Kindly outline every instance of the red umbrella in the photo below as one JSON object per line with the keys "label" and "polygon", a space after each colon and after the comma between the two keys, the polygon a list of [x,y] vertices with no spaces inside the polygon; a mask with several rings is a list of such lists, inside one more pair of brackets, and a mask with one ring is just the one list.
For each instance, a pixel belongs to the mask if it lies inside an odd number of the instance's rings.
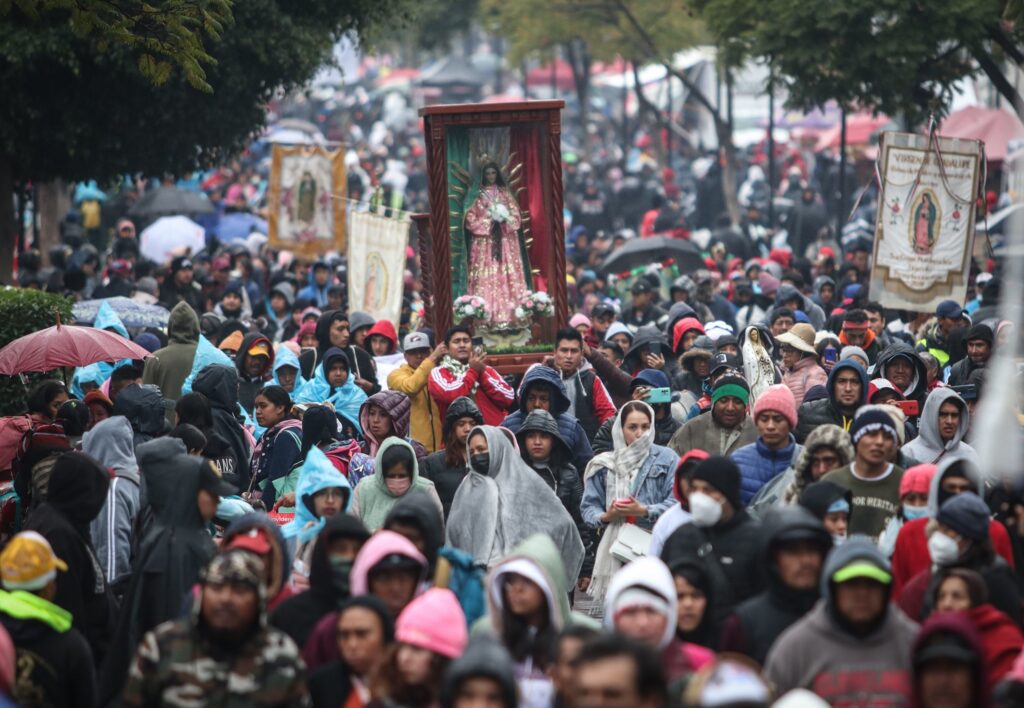
{"label": "red umbrella", "polygon": [[11,376],[21,373],[49,371],[66,366],[84,366],[101,361],[113,362],[123,359],[143,359],[151,355],[146,349],[115,333],[86,326],[61,325],[58,318],[58,325],[31,333],[11,342],[0,350],[0,374]]}
{"label": "red umbrella", "polygon": [[[847,146],[859,146],[868,145],[873,137],[893,121],[884,115],[874,116],[868,113],[856,113],[847,116]],[[841,123],[820,134],[815,150],[820,150],[839,147],[841,140]]]}

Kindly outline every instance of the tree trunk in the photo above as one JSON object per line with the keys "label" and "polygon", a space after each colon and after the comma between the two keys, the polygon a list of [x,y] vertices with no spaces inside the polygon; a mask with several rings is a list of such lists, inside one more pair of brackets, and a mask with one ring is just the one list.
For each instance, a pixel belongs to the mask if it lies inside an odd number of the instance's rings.
{"label": "tree trunk", "polygon": [[0,284],[14,284],[14,256],[17,233],[14,206],[14,189],[13,166],[6,156],[0,154]]}
{"label": "tree trunk", "polygon": [[579,105],[579,119],[582,141],[580,148],[583,154],[583,159],[590,163],[591,153],[587,130],[591,75],[591,59],[588,46],[584,40],[576,39],[566,44],[566,54],[573,73],[573,77]]}
{"label": "tree trunk", "polygon": [[716,122],[716,129],[719,145],[719,153],[722,160],[722,190],[727,212],[733,226],[739,226],[741,218],[737,192],[736,169],[736,152],[732,140],[732,134],[728,124]]}
{"label": "tree trunk", "polygon": [[35,245],[47,262],[50,250],[61,242],[60,225],[71,206],[72,202],[66,183],[62,180],[55,180],[50,182],[40,183],[38,187],[38,202],[40,229],[39,242]]}
{"label": "tree trunk", "polygon": [[991,81],[999,93],[1010,102],[1017,116],[1024,121],[1024,100],[1007,78],[991,55],[979,49],[973,55],[981,68]]}

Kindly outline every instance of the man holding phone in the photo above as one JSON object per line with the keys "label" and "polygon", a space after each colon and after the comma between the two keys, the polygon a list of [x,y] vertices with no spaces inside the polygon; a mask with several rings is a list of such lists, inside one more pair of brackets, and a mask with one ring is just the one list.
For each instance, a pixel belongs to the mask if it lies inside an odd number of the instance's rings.
{"label": "man holding phone", "polygon": [[888,380],[899,392],[904,399],[916,401],[918,406],[922,405],[927,394],[927,384],[928,378],[927,369],[924,363],[911,346],[901,341],[896,341],[891,344],[880,353],[875,368],[874,378],[880,378]]}
{"label": "man holding phone", "polygon": [[514,391],[498,372],[486,364],[486,354],[481,346],[474,344],[469,327],[458,325],[448,330],[444,342],[448,352],[431,372],[428,381],[428,391],[437,403],[442,421],[450,404],[460,396],[470,397],[476,402],[487,425],[500,425],[514,400]]}

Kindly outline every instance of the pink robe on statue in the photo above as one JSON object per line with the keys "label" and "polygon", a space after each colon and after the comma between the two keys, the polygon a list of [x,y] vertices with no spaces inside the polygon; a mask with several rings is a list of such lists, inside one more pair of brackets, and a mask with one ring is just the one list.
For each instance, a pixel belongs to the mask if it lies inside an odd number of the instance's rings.
{"label": "pink robe on statue", "polygon": [[[518,305],[519,298],[527,292],[526,281],[518,233],[521,222],[521,217],[518,205],[507,189],[494,185],[483,188],[471,207],[466,211],[465,224],[471,238],[468,268],[467,294],[480,296],[486,301],[489,321],[493,327],[507,326],[515,322],[514,310]],[[504,204],[510,215],[509,220],[501,224],[501,261],[493,258],[490,207],[497,203]]]}

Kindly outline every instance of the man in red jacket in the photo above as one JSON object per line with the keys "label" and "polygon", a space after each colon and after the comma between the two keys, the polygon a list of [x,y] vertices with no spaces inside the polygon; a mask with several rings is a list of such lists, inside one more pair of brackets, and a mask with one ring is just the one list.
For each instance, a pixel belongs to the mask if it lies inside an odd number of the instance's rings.
{"label": "man in red jacket", "polygon": [[487,425],[497,426],[501,424],[514,400],[514,391],[496,370],[486,365],[486,355],[482,350],[473,346],[471,333],[468,327],[458,325],[448,330],[445,337],[448,353],[437,367],[432,370],[428,382],[428,391],[437,403],[442,420],[449,405],[459,396],[467,396],[475,401]]}

